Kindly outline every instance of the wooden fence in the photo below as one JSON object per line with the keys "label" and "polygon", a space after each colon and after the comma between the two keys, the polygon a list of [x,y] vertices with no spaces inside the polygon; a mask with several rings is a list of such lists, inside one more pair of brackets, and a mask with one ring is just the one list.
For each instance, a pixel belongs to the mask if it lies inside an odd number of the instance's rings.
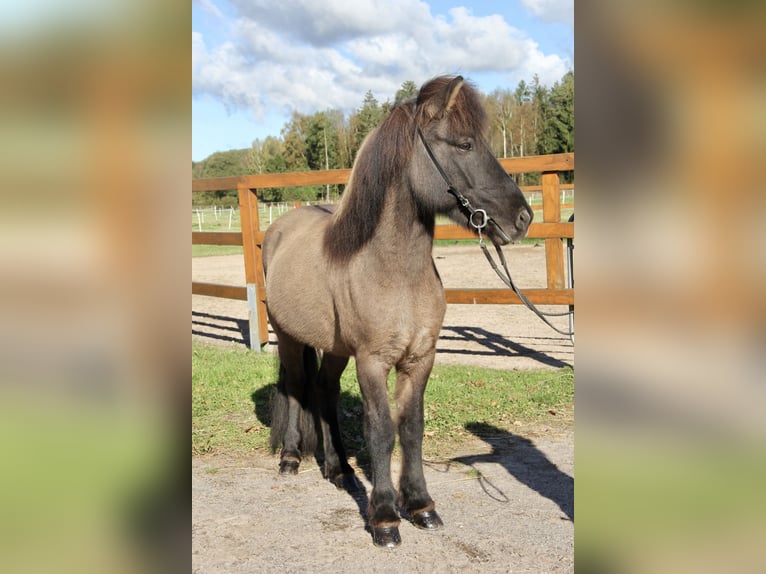
{"label": "wooden fence", "polygon": [[[313,171],[201,179],[192,179],[192,192],[198,192],[237,189],[242,232],[192,232],[192,244],[243,245],[246,286],[237,286],[192,282],[192,294],[248,301],[250,348],[259,349],[268,342],[268,327],[265,303],[266,299],[261,251],[264,232],[260,230],[258,210],[257,190],[263,188],[279,188],[310,185],[347,184],[351,169]],[[565,268],[563,238],[574,238],[574,223],[561,223],[561,172],[574,170],[574,153],[501,159],[501,163],[508,173],[542,172],[541,186],[522,186],[522,191],[542,191],[543,222],[531,224],[527,237],[544,239],[547,283],[546,289],[525,289],[524,294],[536,305],[574,305],[574,290],[565,288]],[[520,299],[510,289],[445,289],[446,303],[491,304],[520,304]],[[457,225],[438,225],[435,231],[435,239],[464,239],[477,237],[474,233]]]}

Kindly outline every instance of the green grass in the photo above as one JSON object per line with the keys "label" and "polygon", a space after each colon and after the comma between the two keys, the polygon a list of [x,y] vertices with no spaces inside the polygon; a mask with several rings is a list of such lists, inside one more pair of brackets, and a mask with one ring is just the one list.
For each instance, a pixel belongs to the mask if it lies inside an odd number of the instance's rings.
{"label": "green grass", "polygon": [[[234,211],[231,223],[231,228],[229,228],[229,214],[227,210],[219,213],[217,221],[212,211],[204,211],[201,231],[209,231],[224,232],[229,231],[234,232],[241,231],[241,224],[239,211]],[[192,214],[192,231],[200,231],[198,214],[193,209]]]}
{"label": "green grass", "polygon": [[[483,423],[499,430],[518,432],[519,426],[546,424],[571,424],[573,415],[574,374],[572,369],[525,371],[509,371],[469,367],[437,365],[433,370],[426,392],[424,453],[443,455],[453,452],[473,436],[465,427],[471,423]],[[269,401],[276,379],[276,360],[272,354],[194,343],[192,350],[192,450],[194,454],[218,453],[241,454],[253,451],[268,452]],[[365,450],[361,426],[362,404],[352,359],[342,378],[339,408],[341,416],[343,440],[351,456],[363,455]],[[393,388],[393,373],[388,387]]]}
{"label": "green grass", "polygon": [[192,257],[202,257],[224,255],[243,255],[243,250],[242,246],[220,245],[204,245],[200,244],[198,245],[192,245]]}
{"label": "green grass", "polygon": [[445,440],[460,442],[471,436],[465,429],[467,423],[485,423],[501,430],[511,431],[517,424],[533,424],[556,417],[571,418],[573,410],[574,375],[572,369],[520,371],[511,371],[461,366],[436,366],[433,371],[426,391],[425,414],[425,435],[435,437],[437,442]]}

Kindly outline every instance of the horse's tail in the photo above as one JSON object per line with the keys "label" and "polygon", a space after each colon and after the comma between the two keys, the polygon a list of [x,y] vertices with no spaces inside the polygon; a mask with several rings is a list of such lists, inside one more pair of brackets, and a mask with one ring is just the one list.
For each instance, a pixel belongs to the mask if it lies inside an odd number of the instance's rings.
{"label": "horse's tail", "polygon": [[[298,418],[298,428],[301,438],[299,449],[304,456],[315,452],[318,445],[318,436],[319,422],[316,397],[318,372],[319,368],[317,351],[309,346],[305,346],[303,353],[302,378],[304,383],[299,390],[297,398],[301,406]],[[272,397],[271,404],[271,421],[270,444],[273,453],[281,447],[288,424],[288,395],[285,366],[280,361],[276,390]]]}

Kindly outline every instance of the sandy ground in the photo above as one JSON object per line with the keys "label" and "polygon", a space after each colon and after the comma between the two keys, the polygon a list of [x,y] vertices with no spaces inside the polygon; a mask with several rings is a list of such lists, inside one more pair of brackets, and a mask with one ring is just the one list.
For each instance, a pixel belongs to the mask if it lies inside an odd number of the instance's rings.
{"label": "sandy ground", "polygon": [[[277,474],[278,457],[265,455],[237,458],[220,455],[192,459],[193,530],[192,561],[194,573],[256,573],[437,572],[540,573],[573,571],[573,512],[574,438],[571,424],[556,422],[514,428],[514,432],[498,431],[492,436],[478,436],[455,457],[427,460],[424,468],[430,491],[446,526],[437,532],[424,532],[403,521],[400,528],[403,544],[394,550],[375,548],[365,527],[365,511],[371,483],[361,468],[356,471],[367,491],[352,495],[323,480],[316,463],[305,461],[298,476],[282,477]],[[509,369],[554,368],[574,364],[574,346],[522,306],[450,305],[437,347],[437,362]],[[225,345],[246,345],[246,303],[193,295],[192,300],[192,339]],[[476,246],[436,248],[434,256],[445,287],[502,287]],[[544,287],[544,248],[522,245],[505,248],[514,280],[523,288]],[[193,280],[244,285],[244,267],[240,256],[193,258]],[[568,327],[567,317],[555,319],[556,326]]]}
{"label": "sandy ground", "polygon": [[436,532],[421,531],[404,521],[400,527],[402,544],[394,550],[377,548],[365,528],[365,510],[371,484],[361,471],[357,473],[367,492],[353,496],[321,479],[319,469],[311,463],[299,476],[282,477],[277,474],[277,457],[265,457],[240,460],[217,457],[193,459],[192,472],[193,519],[192,560],[194,573],[333,573],[424,572],[548,573],[573,571],[573,439],[571,431],[535,431],[523,428],[518,435],[507,434],[475,443],[465,454],[451,459],[426,461],[425,470],[430,492],[446,525]]}

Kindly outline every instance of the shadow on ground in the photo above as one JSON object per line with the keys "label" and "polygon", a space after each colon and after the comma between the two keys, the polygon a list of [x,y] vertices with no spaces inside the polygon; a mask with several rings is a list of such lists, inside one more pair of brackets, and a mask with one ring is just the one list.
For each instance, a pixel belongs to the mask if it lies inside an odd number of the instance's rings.
{"label": "shadow on ground", "polygon": [[[570,520],[574,521],[574,479],[561,471],[528,439],[486,423],[474,422],[466,425],[467,430],[487,443],[493,450],[487,454],[462,456],[452,460],[473,467],[478,463],[492,463],[501,465],[520,482],[557,504]],[[489,496],[504,502],[508,500],[504,493],[500,492],[486,480],[480,480],[482,487]]]}
{"label": "shadow on ground", "polygon": [[[506,338],[501,335],[486,330],[482,328],[462,326],[450,326],[444,325],[440,337],[440,341],[457,341],[457,342],[478,344],[483,350],[470,349],[463,346],[459,349],[437,349],[437,353],[444,354],[483,356],[529,357],[545,365],[556,368],[571,367],[571,364],[550,356],[545,353]],[[568,343],[568,339],[552,337],[547,339],[558,342]],[[446,333],[453,332],[454,336]]]}
{"label": "shadow on ground", "polygon": [[[356,467],[361,469],[368,481],[372,482],[371,463],[363,435],[363,404],[359,397],[343,391],[339,398],[339,419],[341,431],[341,438],[350,461],[355,460]],[[276,389],[276,383],[272,383],[256,390],[251,396],[254,406],[256,417],[264,426],[271,427],[271,402]],[[343,489],[349,494],[356,504],[360,515],[367,525],[367,509],[369,501],[365,487],[358,481],[344,483]],[[315,461],[319,468],[323,468],[323,456],[320,437],[320,443],[318,451],[314,455]],[[273,471],[277,472],[276,465]]]}
{"label": "shadow on ground", "polygon": [[192,311],[192,334],[201,337],[217,341],[243,344],[249,347],[249,332],[248,321],[245,319],[239,319],[206,313],[202,312]]}
{"label": "shadow on ground", "polygon": [[[559,359],[520,342],[524,337],[516,337],[513,341],[501,335],[482,328],[466,326],[453,326],[443,325],[439,339],[441,341],[464,343],[458,348],[437,348],[437,354],[443,355],[500,357],[526,357],[534,360],[545,366],[556,368],[571,367],[572,363]],[[250,342],[249,329],[247,320],[195,311],[192,311],[192,334],[213,342],[235,343],[249,347]],[[566,338],[552,337],[534,337],[531,343],[539,347],[541,341],[555,345],[570,345]],[[269,351],[273,347],[270,342]]]}

